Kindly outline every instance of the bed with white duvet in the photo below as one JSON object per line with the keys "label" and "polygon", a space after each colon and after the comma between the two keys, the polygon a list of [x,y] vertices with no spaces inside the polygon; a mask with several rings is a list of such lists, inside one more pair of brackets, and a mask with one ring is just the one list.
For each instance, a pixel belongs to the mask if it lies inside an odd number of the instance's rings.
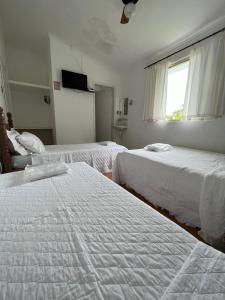
{"label": "bed with white duvet", "polygon": [[[143,149],[131,150],[118,155],[115,164],[113,175],[116,182],[130,187],[143,196],[153,204],[168,210],[172,214],[180,221],[190,225],[202,228],[202,235],[207,242],[213,243],[223,237],[225,230],[225,189],[222,187],[225,186],[225,154],[215,153],[180,147],[173,147],[168,151],[157,152],[147,151]],[[219,180],[221,181],[219,186]]]}
{"label": "bed with white duvet", "polygon": [[103,173],[112,172],[113,161],[115,160],[117,154],[127,150],[124,146],[119,145],[115,143],[110,143],[105,145],[98,143],[87,143],[85,144],[61,145],[49,145],[45,146],[45,152],[38,154],[33,154],[31,158],[32,160],[32,164],[35,165],[61,161],[66,163],[85,162],[99,171]]}
{"label": "bed with white duvet", "polygon": [[[17,186],[12,187],[17,174],[6,180],[8,174],[3,175],[7,188],[2,184],[0,195],[0,299],[8,300],[73,299],[208,299],[225,299],[225,255],[218,251],[200,242],[184,230],[84,163],[71,164],[69,173],[26,184],[16,181]],[[23,178],[23,172],[19,172],[18,177]]]}
{"label": "bed with white duvet", "polygon": [[107,173],[112,171],[112,166],[117,154],[127,150],[125,147],[112,142],[104,145],[99,143],[74,144],[62,145],[45,145],[44,148],[46,150],[41,153],[34,153],[24,156],[20,155],[16,155],[12,156],[12,163],[14,168],[24,169],[27,164],[37,165],[58,162],[74,163],[77,162],[85,162],[99,171],[103,173]]}

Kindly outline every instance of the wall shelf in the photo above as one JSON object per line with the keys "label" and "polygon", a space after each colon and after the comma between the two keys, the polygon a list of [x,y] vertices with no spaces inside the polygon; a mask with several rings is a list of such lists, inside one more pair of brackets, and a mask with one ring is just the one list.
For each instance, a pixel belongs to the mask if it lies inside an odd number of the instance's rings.
{"label": "wall shelf", "polygon": [[30,127],[24,126],[20,127],[22,126],[15,126],[16,129],[21,130],[53,130],[53,127],[44,127],[34,126]]}
{"label": "wall shelf", "polygon": [[12,80],[8,80],[8,83],[11,85],[17,86],[21,86],[30,88],[41,89],[46,90],[50,90],[50,87],[48,86],[35,84],[26,82]]}

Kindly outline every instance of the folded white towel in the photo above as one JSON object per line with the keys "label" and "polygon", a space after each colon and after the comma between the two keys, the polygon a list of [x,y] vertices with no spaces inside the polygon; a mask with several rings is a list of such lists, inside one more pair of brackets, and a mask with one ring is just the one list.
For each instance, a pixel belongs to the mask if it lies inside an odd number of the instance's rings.
{"label": "folded white towel", "polygon": [[153,143],[155,144],[151,144],[144,147],[144,150],[156,152],[160,152],[169,151],[173,149],[173,147],[172,146],[168,144],[158,143]]}
{"label": "folded white towel", "polygon": [[111,141],[103,141],[98,143],[101,145],[107,146],[114,145],[117,143]]}
{"label": "folded white towel", "polygon": [[24,175],[24,180],[25,182],[29,182],[38,180],[55,176],[63,174],[68,172],[69,168],[68,167],[65,163],[61,162],[57,162],[59,163],[51,163],[35,166],[28,166],[25,168]]}

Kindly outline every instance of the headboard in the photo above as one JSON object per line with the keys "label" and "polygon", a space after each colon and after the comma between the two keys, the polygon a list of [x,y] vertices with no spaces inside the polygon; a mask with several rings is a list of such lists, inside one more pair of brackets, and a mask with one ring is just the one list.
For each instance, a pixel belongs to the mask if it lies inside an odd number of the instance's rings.
{"label": "headboard", "polygon": [[31,129],[23,128],[25,129],[20,128],[16,128],[16,130],[20,133],[24,132],[28,132],[33,134],[40,138],[40,139],[44,144],[45,145],[52,145],[53,143],[53,130],[51,129],[39,129],[35,128]]}
{"label": "headboard", "polygon": [[7,112],[7,118],[8,124],[7,125],[8,129],[12,129],[14,127],[12,118],[12,114],[9,112]]}
{"label": "headboard", "polygon": [[[10,130],[14,127],[12,118],[12,114],[9,112],[7,112],[7,123],[4,117],[4,112],[2,107],[0,107],[0,155],[3,172],[4,173],[12,172],[14,170],[13,168],[10,150],[9,149],[8,139],[6,129]],[[53,130],[51,129],[17,129],[21,134],[23,131],[27,131],[36,135],[43,141],[45,145],[49,145],[53,144]]]}
{"label": "headboard", "polygon": [[10,113],[7,113],[7,117],[9,118],[10,122],[7,124],[5,121],[3,108],[1,106],[0,109],[0,149],[1,161],[3,170],[3,174],[4,173],[12,172],[12,163],[9,148],[8,143],[8,139],[6,131],[7,128],[11,129],[13,127],[12,116]]}

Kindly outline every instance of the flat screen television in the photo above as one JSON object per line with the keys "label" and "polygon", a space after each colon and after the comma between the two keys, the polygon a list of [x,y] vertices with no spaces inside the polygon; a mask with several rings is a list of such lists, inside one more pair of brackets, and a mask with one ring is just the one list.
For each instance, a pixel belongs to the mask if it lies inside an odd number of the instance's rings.
{"label": "flat screen television", "polygon": [[82,74],[69,71],[63,70],[62,71],[62,84],[64,88],[77,89],[77,90],[88,91],[87,82],[87,75]]}

